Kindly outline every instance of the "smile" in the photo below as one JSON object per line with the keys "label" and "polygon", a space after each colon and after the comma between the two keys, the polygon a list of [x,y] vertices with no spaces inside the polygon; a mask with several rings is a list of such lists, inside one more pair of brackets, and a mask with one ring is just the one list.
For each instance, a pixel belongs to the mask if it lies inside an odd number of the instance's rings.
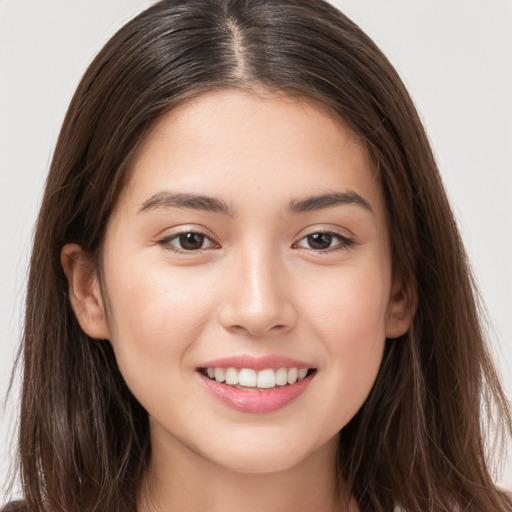
{"label": "smile", "polygon": [[276,411],[283,408],[304,394],[317,373],[317,369],[311,364],[284,356],[274,355],[255,357],[247,355],[242,355],[205,362],[197,369],[197,374],[209,395],[224,405],[239,412],[250,413],[267,413]]}
{"label": "smile", "polygon": [[199,371],[210,379],[220,383],[239,388],[268,389],[284,386],[292,385],[304,379],[307,375],[312,373],[315,369],[299,368],[280,368],[276,369],[270,368],[263,369],[258,371],[251,368],[239,368],[231,367],[227,368],[213,367],[201,368]]}

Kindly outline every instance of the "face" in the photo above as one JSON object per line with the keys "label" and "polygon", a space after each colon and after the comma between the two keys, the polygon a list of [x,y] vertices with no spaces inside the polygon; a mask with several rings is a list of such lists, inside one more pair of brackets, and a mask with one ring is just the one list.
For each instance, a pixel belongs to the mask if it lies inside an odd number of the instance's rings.
{"label": "face", "polygon": [[73,269],[64,265],[72,288],[89,288],[73,303],[82,326],[91,336],[110,339],[125,382],[149,414],[153,447],[178,445],[214,463],[241,472],[283,471],[328,446],[336,446],[337,434],[361,407],[375,382],[387,337],[397,337],[409,328],[400,283],[392,279],[386,214],[380,187],[366,149],[344,124],[319,104],[296,98],[225,91],[206,94],[181,104],[161,118],[141,145],[132,167],[130,177],[108,225],[103,253],[103,297],[97,281],[73,277]]}

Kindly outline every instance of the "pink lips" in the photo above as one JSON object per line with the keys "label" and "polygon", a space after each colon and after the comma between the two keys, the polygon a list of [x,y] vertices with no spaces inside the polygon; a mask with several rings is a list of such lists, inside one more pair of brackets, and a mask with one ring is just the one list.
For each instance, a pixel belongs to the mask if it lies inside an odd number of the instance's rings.
{"label": "pink lips", "polygon": [[[202,373],[197,372],[206,388],[214,397],[229,407],[241,412],[254,413],[264,413],[276,411],[284,407],[304,393],[316,372],[293,384],[267,389],[238,388],[214,381]],[[313,366],[303,362],[286,357],[272,355],[255,358],[251,356],[244,355],[209,361],[204,363],[200,368],[226,368],[230,367],[241,368],[251,368],[255,370],[286,368],[312,368]]]}
{"label": "pink lips", "polygon": [[280,368],[312,368],[315,366],[304,362],[287,357],[278,355],[271,355],[256,357],[245,355],[237,356],[229,357],[208,361],[201,365],[202,368],[226,368],[230,367],[241,368],[251,368],[255,370],[261,370],[269,368],[277,369]]}

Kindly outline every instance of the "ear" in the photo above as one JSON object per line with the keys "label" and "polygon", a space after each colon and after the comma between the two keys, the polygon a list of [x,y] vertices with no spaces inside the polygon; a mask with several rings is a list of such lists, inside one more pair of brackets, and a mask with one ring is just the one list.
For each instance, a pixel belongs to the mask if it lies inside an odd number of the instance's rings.
{"label": "ear", "polygon": [[403,279],[396,276],[393,282],[386,318],[386,338],[398,338],[407,332],[411,325],[417,306],[417,295],[415,290],[405,284]]}
{"label": "ear", "polygon": [[85,252],[78,244],[66,244],[61,251],[61,263],[68,282],[70,302],[80,325],[83,331],[91,337],[98,339],[110,339],[110,334],[98,277],[96,268],[90,254]]}

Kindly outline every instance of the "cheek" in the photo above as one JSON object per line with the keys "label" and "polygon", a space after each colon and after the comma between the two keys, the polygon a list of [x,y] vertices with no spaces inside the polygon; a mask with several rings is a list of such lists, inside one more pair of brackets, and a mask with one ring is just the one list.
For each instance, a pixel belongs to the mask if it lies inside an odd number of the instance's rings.
{"label": "cheek", "polygon": [[127,261],[124,268],[118,268],[110,273],[107,284],[109,292],[111,329],[112,334],[111,341],[120,371],[129,389],[151,416],[157,418],[165,417],[166,411],[177,410],[193,414],[193,405],[197,401],[192,388],[185,385],[184,372],[190,369],[190,355],[194,345],[212,315],[213,298],[205,292],[211,288],[206,286],[203,293],[199,293],[195,283],[191,283],[189,276],[175,269],[171,272],[168,266],[141,264],[129,265]]}
{"label": "cheek", "polygon": [[118,267],[109,274],[106,284],[109,291],[111,339],[119,366],[127,381],[134,375],[156,375],[159,369],[167,371],[174,367],[178,371],[178,366],[212,315],[212,297],[207,294],[212,287],[204,286],[204,290],[198,290],[196,282],[191,282],[186,272],[164,266],[143,264],[138,265],[136,261],[130,265],[126,264],[123,268]]}
{"label": "cheek", "polygon": [[303,306],[305,310],[309,310],[309,316],[313,318],[316,325],[329,340],[332,349],[336,351],[348,349],[367,348],[377,339],[383,339],[385,335],[385,322],[390,290],[389,280],[386,272],[382,270],[380,264],[373,267],[369,265],[362,268],[354,267],[341,270],[338,274],[331,275],[322,280],[316,280],[315,285],[308,291],[307,300]]}
{"label": "cheek", "polygon": [[340,417],[337,421],[340,426],[344,426],[356,413],[364,402],[374,384],[382,359],[385,343],[385,323],[389,289],[389,283],[386,277],[377,267],[375,271],[359,271],[355,269],[336,280],[325,281],[321,289],[317,288],[309,295],[309,315],[316,336],[323,341],[329,385],[332,402]]}

